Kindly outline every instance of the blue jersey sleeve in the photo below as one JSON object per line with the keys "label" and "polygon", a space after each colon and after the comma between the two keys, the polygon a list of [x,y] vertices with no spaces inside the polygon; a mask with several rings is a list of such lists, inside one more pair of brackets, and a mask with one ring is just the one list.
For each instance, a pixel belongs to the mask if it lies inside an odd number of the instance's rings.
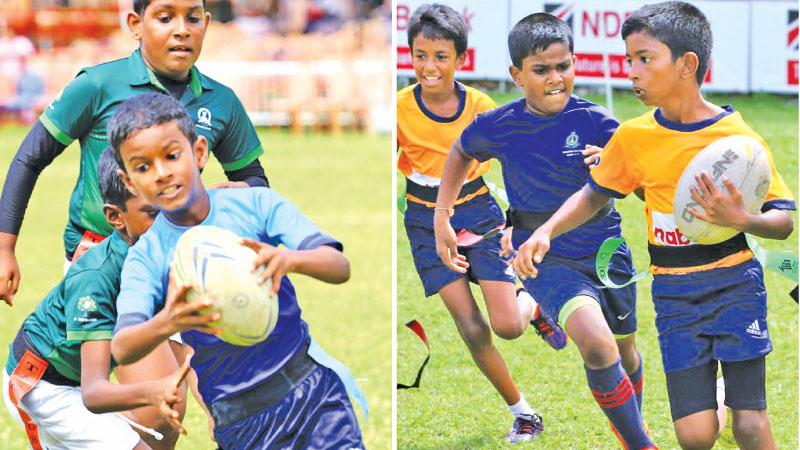
{"label": "blue jersey sleeve", "polygon": [[463,150],[466,155],[482,162],[496,157],[495,152],[491,151],[489,140],[487,136],[488,132],[486,123],[487,121],[485,115],[478,115],[471,124],[466,127],[462,133],[460,138],[460,142]]}
{"label": "blue jersey sleeve", "polygon": [[321,231],[313,222],[303,215],[297,207],[273,189],[259,189],[260,193],[259,203],[261,216],[266,218],[264,225],[264,231],[273,243],[281,243],[291,250],[307,250],[326,245],[342,250],[342,244],[330,236]]}
{"label": "blue jersey sleeve", "polygon": [[117,298],[117,321],[115,329],[115,333],[120,329],[145,322],[154,316],[157,311],[162,307],[166,296],[166,284],[164,278],[166,272],[164,258],[159,258],[161,252],[153,252],[140,241],[130,249],[122,269],[120,292]]}

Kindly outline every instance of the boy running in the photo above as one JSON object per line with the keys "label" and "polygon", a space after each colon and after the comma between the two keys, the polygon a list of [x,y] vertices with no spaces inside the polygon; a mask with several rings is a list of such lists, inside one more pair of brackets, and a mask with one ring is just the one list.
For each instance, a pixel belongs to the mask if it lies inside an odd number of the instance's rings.
{"label": "boy running", "polygon": [[[516,248],[574,192],[585,182],[589,170],[582,157],[591,154],[589,146],[603,146],[619,125],[603,108],[572,94],[575,73],[572,35],[568,25],[550,14],[538,13],[522,18],[509,33],[508,42],[512,65],[509,69],[514,81],[526,93],[524,98],[478,116],[464,131],[448,156],[436,205],[435,226],[437,246],[446,264],[455,270],[463,270],[457,253],[456,238],[450,219],[444,212],[453,206],[460,180],[474,160],[485,161],[494,158],[500,160],[511,209],[509,216],[513,226],[512,242]],[[535,280],[527,270],[517,271],[524,285],[548,315],[556,317],[578,348],[583,359],[589,388],[625,447],[632,449],[655,448],[644,429],[641,413],[643,378],[642,360],[635,346],[636,316],[636,292],[634,284],[619,290],[607,290],[595,276],[594,261],[597,250],[604,239],[621,235],[620,217],[610,202],[606,202],[589,223],[553,243],[554,254]],[[630,251],[625,246],[619,250],[610,271],[613,277],[629,277],[633,274]]]}
{"label": "boy running", "polygon": [[[269,188],[206,190],[199,175],[207,159],[207,145],[182,105],[169,96],[154,93],[138,95],[120,106],[109,123],[109,135],[126,185],[161,211],[148,231],[130,251],[122,272],[121,291],[117,299],[118,316],[111,352],[119,363],[134,362],[177,332],[196,352],[191,364],[197,373],[199,390],[215,421],[214,436],[222,449],[328,448],[363,448],[359,425],[342,381],[333,370],[320,364],[306,324],[300,317],[300,309],[287,273],[301,273],[331,283],[344,283],[349,277],[349,261],[341,254],[342,244],[321,231],[284,198]],[[177,286],[170,281],[169,264],[173,258],[175,244],[184,231],[195,225],[211,225],[227,229],[244,238],[244,243],[258,252],[254,266],[266,266],[259,280],[271,279],[273,295],[277,295],[281,311],[275,329],[266,341],[247,347],[231,345],[214,336],[207,323],[220,319],[219,313],[200,315],[194,314],[212,305],[207,299],[187,304],[185,296],[192,286]]]}
{"label": "boy running", "polygon": [[[149,227],[158,211],[139,196],[132,196],[117,174],[119,170],[110,148],[101,157],[98,171],[104,214],[114,231],[109,238],[89,251],[72,266],[64,278],[40,303],[23,324],[11,345],[3,377],[3,393],[6,406],[17,421],[24,423],[32,448],[38,449],[146,449],[150,448],[117,412],[151,405],[178,430],[180,413],[174,409],[176,404],[184,402],[185,386],[177,387],[189,369],[188,361],[172,375],[162,379],[131,384],[114,384],[109,381],[110,370],[117,364],[111,358],[110,343],[116,318],[116,302],[122,265],[129,248]],[[176,441],[168,437],[170,449]],[[143,424],[141,419],[134,415],[133,420]]]}
{"label": "boy running", "polygon": [[180,100],[195,120],[198,133],[203,135],[224,169],[229,180],[222,186],[267,186],[268,182],[258,160],[263,151],[255,131],[240,102],[231,89],[201,74],[194,66],[201,50],[210,14],[204,10],[205,0],[134,0],[133,10],[127,14],[127,25],[141,46],[128,57],[83,69],[50,104],[23,141],[8,171],[0,202],[0,298],[10,305],[21,281],[14,248],[28,202],[39,174],[74,140],[80,140],[81,162],[79,177],[70,197],[69,218],[64,234],[64,246],[67,260],[72,261],[113,231],[104,218],[101,197],[97,188],[97,160],[107,144],[107,124],[117,106],[132,96],[144,92],[165,92]]}
{"label": "boy running", "polygon": [[[529,323],[538,325],[537,330],[550,345],[559,350],[566,344],[566,337],[561,329],[538,311],[538,307],[526,291],[515,297],[514,283],[515,275],[500,256],[500,236],[485,238],[472,245],[460,247],[470,267],[468,275],[448,269],[437,256],[433,230],[434,205],[447,152],[462,131],[478,114],[496,107],[494,102],[484,93],[455,81],[454,74],[465,62],[467,43],[467,27],[461,15],[448,6],[436,4],[420,6],[413,14],[408,26],[408,39],[418,82],[398,92],[397,109],[398,146],[401,151],[398,166],[406,178],[407,209],[404,222],[416,268],[428,297],[438,293],[451,315],[476,364],[502,396],[515,420],[507,438],[511,443],[531,440],[543,430],[541,417],[530,407],[518,389],[502,358],[492,342],[491,331],[506,340],[520,337]],[[481,235],[505,224],[503,213],[490,194],[482,176],[489,168],[489,163],[476,163],[468,167],[457,183],[461,190],[455,203],[453,222],[457,228]],[[479,283],[486,302],[491,330],[471,293],[469,280]]]}
{"label": "boy running", "polygon": [[[692,197],[704,210],[692,210],[697,218],[743,232],[719,244],[701,245],[681,240],[662,240],[659,236],[678,230],[672,214],[675,189],[684,169],[697,153],[714,141],[730,135],[747,135],[765,143],[731,106],[720,107],[705,100],[700,89],[711,59],[712,37],[709,22],[699,9],[685,2],[668,2],[641,7],[624,22],[622,30],[634,93],[644,104],[657,108],[622,124],[604,149],[600,163],[592,171],[588,183],[572,197],[520,247],[515,264],[527,276],[540,276],[550,257],[543,259],[551,248],[551,240],[586,221],[612,197],[621,198],[639,187],[644,188],[651,269],[653,274],[652,293],[672,416],[679,445],[686,449],[711,449],[721,426],[716,417],[716,373],[720,364],[725,381],[725,404],[733,410],[733,434],[740,449],[776,449],[770,429],[765,394],[765,355],[772,350],[766,323],[767,307],[762,268],[746,244],[744,232],[771,239],[787,239],[794,227],[790,212],[796,206],[768,151],[773,177],[760,214],[751,214],[744,208],[741,195],[729,180],[722,180],[727,191],[718,188],[706,172],[699,176]],[[750,325],[757,324],[758,333],[748,333]]]}

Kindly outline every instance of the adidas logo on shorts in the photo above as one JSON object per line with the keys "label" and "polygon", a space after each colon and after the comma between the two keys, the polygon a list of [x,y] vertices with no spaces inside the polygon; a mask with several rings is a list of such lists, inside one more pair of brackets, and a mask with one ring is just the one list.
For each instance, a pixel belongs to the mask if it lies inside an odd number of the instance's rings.
{"label": "adidas logo on shorts", "polygon": [[762,330],[761,330],[757,319],[755,320],[754,320],[752,324],[750,324],[746,330],[746,332],[754,337],[761,338],[765,338],[766,336],[766,331],[765,333],[764,331],[762,335]]}

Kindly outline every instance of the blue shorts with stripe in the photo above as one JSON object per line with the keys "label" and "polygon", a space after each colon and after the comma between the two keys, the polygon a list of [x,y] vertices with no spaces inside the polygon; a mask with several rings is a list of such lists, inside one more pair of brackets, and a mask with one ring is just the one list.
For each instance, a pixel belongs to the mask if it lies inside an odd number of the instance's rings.
{"label": "blue shorts with stripe", "polygon": [[768,354],[772,349],[766,322],[767,314],[766,292],[761,265],[756,260],[752,259],[732,267],[720,268],[681,275],[656,275],[651,286],[664,371],[669,372],[702,366],[713,360],[730,362],[749,360]]}
{"label": "blue shorts with stripe", "polygon": [[[610,330],[616,335],[627,335],[635,332],[637,328],[636,303],[636,290],[635,283],[619,289],[606,288],[597,277],[595,267],[595,254],[575,259],[552,253],[548,253],[537,267],[538,273],[537,277],[523,280],[523,285],[550,317],[558,318],[561,310],[568,301],[579,295],[588,296],[598,301]],[[631,253],[628,246],[624,244],[617,249],[610,262],[608,273],[613,281],[620,283],[629,279],[635,274]],[[512,237],[513,247],[517,248],[527,240],[533,232],[515,228]]]}
{"label": "blue shorts with stripe", "polygon": [[250,450],[287,449],[363,449],[362,436],[355,413],[343,383],[334,371],[324,366],[319,366],[294,387],[278,402],[253,415],[224,427],[215,428],[214,435],[221,449],[246,449]]}
{"label": "blue shorts with stripe", "polygon": [[[434,209],[409,200],[404,219],[405,227],[416,269],[423,284],[426,296],[431,296],[447,285],[464,276],[446,267],[442,262],[436,252],[433,224]],[[472,282],[480,280],[515,282],[515,275],[512,268],[507,264],[507,259],[499,257],[501,236],[499,234],[482,240],[470,247],[459,247],[459,252],[465,256],[470,265],[467,275]],[[489,193],[480,195],[455,207],[455,214],[450,218],[452,228],[457,232],[463,229],[482,235],[503,224],[505,220],[503,211]]]}

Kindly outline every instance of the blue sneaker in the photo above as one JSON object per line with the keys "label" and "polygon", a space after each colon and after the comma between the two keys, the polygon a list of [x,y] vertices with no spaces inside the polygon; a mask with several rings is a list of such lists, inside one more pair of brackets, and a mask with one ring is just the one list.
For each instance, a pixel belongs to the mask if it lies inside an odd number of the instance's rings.
{"label": "blue sneaker", "polygon": [[543,422],[541,416],[534,412],[532,415],[524,415],[516,418],[509,433],[506,435],[506,439],[509,443],[513,444],[521,442],[527,442],[531,441],[541,434],[543,430]]}
{"label": "blue sneaker", "polygon": [[564,330],[551,318],[539,309],[537,316],[530,322],[537,334],[555,350],[560,350],[564,348],[568,341],[568,337]]}

